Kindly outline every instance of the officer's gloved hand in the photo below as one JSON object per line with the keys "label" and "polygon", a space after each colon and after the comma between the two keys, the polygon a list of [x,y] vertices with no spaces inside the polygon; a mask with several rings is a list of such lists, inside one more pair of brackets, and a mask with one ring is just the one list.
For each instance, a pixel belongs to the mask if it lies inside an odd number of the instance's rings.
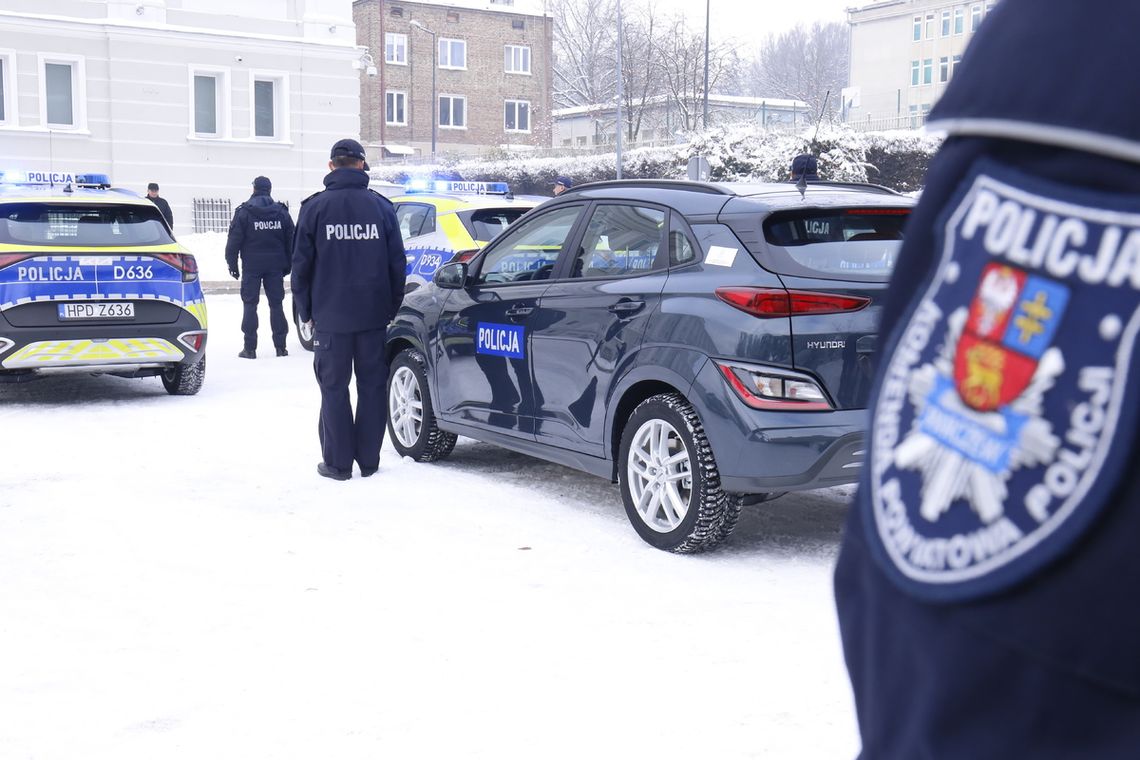
{"label": "officer's gloved hand", "polygon": [[240,279],[239,269],[235,268],[231,268],[229,271],[230,276],[235,279]]}

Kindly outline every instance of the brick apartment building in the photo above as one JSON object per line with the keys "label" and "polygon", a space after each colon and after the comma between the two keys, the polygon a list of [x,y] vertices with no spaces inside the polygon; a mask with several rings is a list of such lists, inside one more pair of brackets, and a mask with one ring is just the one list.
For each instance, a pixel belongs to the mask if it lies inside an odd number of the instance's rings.
{"label": "brick apartment building", "polygon": [[[437,118],[436,153],[479,153],[491,148],[551,145],[553,18],[542,0],[357,0],[352,4],[358,44],[365,46],[375,63],[375,75],[361,77],[361,138],[371,155],[388,158],[429,157],[432,151],[433,118]],[[436,63],[435,99],[437,108],[433,111],[433,57]]]}

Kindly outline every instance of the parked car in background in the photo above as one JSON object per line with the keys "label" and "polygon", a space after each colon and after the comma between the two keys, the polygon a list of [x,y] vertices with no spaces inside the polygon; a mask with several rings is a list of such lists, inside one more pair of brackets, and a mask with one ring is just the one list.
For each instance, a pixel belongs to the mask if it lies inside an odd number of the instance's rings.
{"label": "parked car in background", "polygon": [[786,492],[854,482],[863,459],[865,420],[879,320],[878,300],[890,276],[913,200],[874,185],[811,183],[801,190],[790,184],[728,184],[636,180],[586,184],[567,191],[520,220],[470,260],[443,265],[431,284],[408,295],[389,333],[389,428],[398,452],[425,463],[445,457],[461,434],[581,469],[618,482],[629,519],[643,540],[660,549],[690,553],[715,547],[730,535],[744,506]]}

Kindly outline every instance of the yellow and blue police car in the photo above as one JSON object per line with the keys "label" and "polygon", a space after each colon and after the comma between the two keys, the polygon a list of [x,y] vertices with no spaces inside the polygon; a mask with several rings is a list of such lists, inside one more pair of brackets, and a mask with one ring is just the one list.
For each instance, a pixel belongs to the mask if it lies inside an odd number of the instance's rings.
{"label": "yellow and blue police car", "polygon": [[166,390],[173,395],[197,394],[205,379],[206,307],[194,256],[177,243],[157,207],[145,198],[112,186],[105,175],[38,171],[0,172],[0,382],[22,382],[45,374],[74,372],[132,377],[160,377]]}
{"label": "yellow and blue police car", "polygon": [[549,199],[541,196],[514,196],[505,182],[434,181],[420,180],[406,184],[404,194],[390,198],[395,206],[407,257],[407,275],[409,291],[428,282],[437,268],[453,259],[456,255],[478,250],[531,209]]}

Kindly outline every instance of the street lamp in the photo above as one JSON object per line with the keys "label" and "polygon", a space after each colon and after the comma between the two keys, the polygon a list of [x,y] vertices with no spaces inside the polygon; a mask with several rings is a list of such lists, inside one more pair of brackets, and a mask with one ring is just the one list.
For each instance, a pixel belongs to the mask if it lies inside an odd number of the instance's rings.
{"label": "street lamp", "polygon": [[436,72],[438,67],[437,61],[438,53],[437,34],[415,19],[409,21],[409,25],[431,35],[433,48],[432,63],[432,92],[431,96],[432,102],[432,127],[431,150],[432,161],[435,161],[437,146],[438,112]]}

